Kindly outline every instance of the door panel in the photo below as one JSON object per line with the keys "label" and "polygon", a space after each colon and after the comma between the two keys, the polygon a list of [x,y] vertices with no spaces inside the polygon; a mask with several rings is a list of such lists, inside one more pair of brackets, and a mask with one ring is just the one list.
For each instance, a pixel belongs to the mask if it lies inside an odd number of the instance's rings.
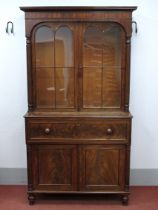
{"label": "door panel", "polygon": [[94,191],[119,190],[123,190],[124,186],[125,170],[125,151],[124,146],[102,145],[89,145],[85,146],[80,146],[80,179],[80,190],[88,191],[90,190]]}
{"label": "door panel", "polygon": [[76,166],[77,160],[76,147],[72,145],[41,145],[37,146],[33,146],[33,150],[32,154],[33,162],[32,169],[34,172],[33,185],[36,190],[44,190],[59,191],[76,190],[77,177],[77,173]]}

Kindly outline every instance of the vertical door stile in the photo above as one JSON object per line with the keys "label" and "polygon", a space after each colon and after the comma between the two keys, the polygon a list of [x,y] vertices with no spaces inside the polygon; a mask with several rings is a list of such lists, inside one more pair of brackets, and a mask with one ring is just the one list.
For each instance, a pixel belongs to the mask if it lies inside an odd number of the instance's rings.
{"label": "vertical door stile", "polygon": [[55,91],[54,89],[55,93],[55,110],[56,108],[56,35],[57,27],[55,27],[54,32],[54,87]]}
{"label": "vertical door stile", "polygon": [[75,87],[74,91],[75,99],[75,104],[74,108],[77,110],[79,110],[78,103],[78,98],[79,92],[78,94],[79,89],[78,78],[78,70],[79,62],[78,57],[79,59],[79,53],[78,48],[79,50],[78,42],[79,44],[79,38],[78,33],[79,35],[79,29],[78,24],[80,23],[75,23],[74,26],[74,79],[75,85],[74,89]]}
{"label": "vertical door stile", "polygon": [[[104,49],[104,44],[105,43],[103,43],[102,42],[102,65],[101,69],[102,67],[101,72],[101,107],[103,107],[103,71],[104,69],[103,70],[104,66],[104,62],[103,64],[104,60],[104,51],[103,47]],[[103,29],[101,30],[104,30],[104,26],[103,23],[101,28]],[[103,41],[104,42],[104,39],[103,40]]]}
{"label": "vertical door stile", "polygon": [[121,38],[121,46],[122,50],[121,57],[121,83],[122,81],[121,86],[122,91],[121,98],[121,109],[124,110],[125,108],[125,92],[126,78],[125,80],[126,74],[126,52],[127,54],[126,50],[126,46],[125,42],[126,44],[125,38],[126,40],[126,36],[125,32],[123,33],[122,31]]}
{"label": "vertical door stile", "polygon": [[83,29],[82,28],[82,24],[78,23],[76,24],[78,24],[77,33],[78,33],[77,40],[78,43],[77,44],[78,49],[77,50],[78,56],[77,71],[77,76],[78,82],[77,81],[78,86],[77,97],[78,104],[77,102],[78,106],[77,104],[77,110],[80,111],[82,107],[82,76],[81,78],[82,72],[82,61],[83,63],[82,58],[83,60],[82,55],[82,46],[83,48],[82,43],[83,36],[82,33]]}

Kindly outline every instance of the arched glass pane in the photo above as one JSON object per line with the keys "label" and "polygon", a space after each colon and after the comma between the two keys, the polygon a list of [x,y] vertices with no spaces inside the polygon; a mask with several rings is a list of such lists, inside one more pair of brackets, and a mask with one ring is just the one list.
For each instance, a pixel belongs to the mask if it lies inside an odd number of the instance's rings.
{"label": "arched glass pane", "polygon": [[54,65],[54,52],[53,48],[54,42],[54,35],[53,30],[46,26],[41,26],[36,32],[35,37],[35,41],[36,59],[36,66],[39,67],[53,67]]}
{"label": "arched glass pane", "polygon": [[74,107],[74,57],[74,52],[73,37],[73,33],[68,27],[64,26],[59,28],[56,32],[55,37],[55,70],[56,90],[56,108],[70,108]]}
{"label": "arched glass pane", "polygon": [[83,57],[83,107],[88,108],[120,108],[121,104],[121,68],[122,62],[121,64],[122,45],[121,45],[124,34],[123,30],[118,24],[104,23],[105,24],[100,24],[93,26],[87,27],[84,34]]}
{"label": "arched glass pane", "polygon": [[35,36],[35,52],[36,58],[35,56],[36,66],[36,99],[37,107],[40,108],[51,108],[55,107],[55,95],[54,74],[54,35],[53,30],[46,26],[42,26],[36,31]]}
{"label": "arched glass pane", "polygon": [[84,42],[83,55],[84,53],[83,61],[83,65],[86,66],[92,66],[94,67],[98,66],[102,66],[102,49],[103,37],[102,32],[99,28],[95,27],[88,27],[85,32],[84,37]]}
{"label": "arched glass pane", "polygon": [[62,26],[64,27],[60,27],[56,32],[55,37],[55,66],[58,67],[73,67],[74,65],[74,53],[73,38],[73,34],[71,30],[66,26]]}

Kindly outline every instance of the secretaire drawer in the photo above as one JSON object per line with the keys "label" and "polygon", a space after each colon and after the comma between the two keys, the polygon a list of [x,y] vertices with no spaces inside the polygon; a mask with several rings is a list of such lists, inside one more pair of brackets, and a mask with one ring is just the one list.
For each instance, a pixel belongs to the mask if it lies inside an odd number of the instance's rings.
{"label": "secretaire drawer", "polygon": [[128,139],[129,129],[129,125],[127,121],[109,120],[94,120],[81,120],[83,121],[77,120],[79,121],[75,121],[61,122],[62,121],[56,122],[51,121],[45,122],[41,121],[35,122],[29,122],[27,127],[28,127],[27,131],[29,131],[28,133],[28,137],[32,139],[33,138],[73,138],[86,139],[84,138],[93,139],[106,139],[119,140],[123,140]]}
{"label": "secretaire drawer", "polygon": [[43,123],[37,122],[39,123],[32,123],[29,125],[30,129],[30,137],[33,138],[70,138],[74,136],[75,128],[75,124],[73,123]]}

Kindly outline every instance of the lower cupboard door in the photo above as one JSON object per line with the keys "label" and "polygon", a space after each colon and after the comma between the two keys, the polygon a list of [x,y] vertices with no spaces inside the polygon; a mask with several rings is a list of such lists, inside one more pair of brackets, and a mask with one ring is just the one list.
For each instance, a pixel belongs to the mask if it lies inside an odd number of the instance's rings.
{"label": "lower cupboard door", "polygon": [[112,146],[108,145],[86,145],[84,146],[80,146],[79,150],[80,164],[79,169],[80,167],[80,190],[83,191],[119,191],[124,189],[125,181],[125,146],[113,145]]}
{"label": "lower cupboard door", "polygon": [[31,152],[32,159],[31,157],[32,167],[32,174],[33,190],[52,191],[71,191],[76,190],[77,186],[77,176],[76,165],[77,161],[76,160],[77,156],[76,152],[77,150],[75,145],[35,145],[37,146],[32,146]]}

